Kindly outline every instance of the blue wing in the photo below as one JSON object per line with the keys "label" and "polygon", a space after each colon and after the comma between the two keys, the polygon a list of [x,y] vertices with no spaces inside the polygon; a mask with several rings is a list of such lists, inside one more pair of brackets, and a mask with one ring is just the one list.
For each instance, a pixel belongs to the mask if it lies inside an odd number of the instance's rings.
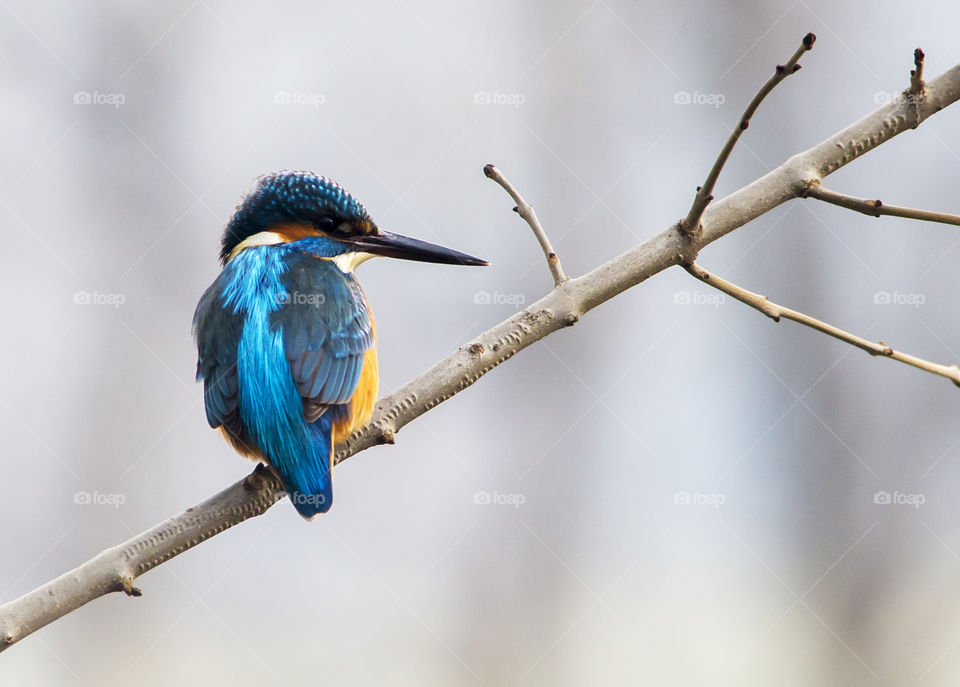
{"label": "blue wing", "polygon": [[[366,351],[373,346],[372,322],[363,292],[353,275],[342,273],[333,262],[292,251],[286,259],[286,272],[279,278],[280,290],[273,296],[278,307],[270,315],[271,329],[281,331],[285,357],[298,392],[303,399],[304,418],[313,423],[329,406],[347,403],[357,387]],[[204,397],[207,420],[211,427],[231,427],[238,419],[237,355],[246,312],[225,302],[225,292],[232,277],[230,270],[225,270],[206,292],[198,304],[194,318],[194,329],[198,347],[197,381],[205,381]]]}
{"label": "blue wing", "polygon": [[204,380],[204,398],[207,421],[212,428],[223,427],[235,434],[239,434],[237,359],[238,349],[243,323],[243,315],[225,307],[222,303],[222,274],[207,290],[200,299],[194,316],[193,327],[198,346],[197,381]]}
{"label": "blue wing", "polygon": [[282,248],[274,246],[248,249],[232,260],[201,299],[193,321],[199,352],[197,377],[204,380],[204,397],[208,423],[222,429],[239,452],[264,458],[278,470],[298,512],[309,518],[328,509],[332,501],[330,466],[332,424],[349,412],[349,401],[356,390],[367,350],[373,346],[373,325],[363,292],[353,275],[342,273],[335,263],[295,250],[290,243]]}
{"label": "blue wing", "polygon": [[304,418],[312,423],[329,407],[348,403],[358,385],[366,351],[374,345],[372,322],[363,292],[352,274],[345,274],[331,261],[318,259],[298,251],[287,259],[288,270],[281,279],[285,291],[280,297],[283,306],[271,314],[271,328],[281,332],[285,356],[297,389],[303,400]]}

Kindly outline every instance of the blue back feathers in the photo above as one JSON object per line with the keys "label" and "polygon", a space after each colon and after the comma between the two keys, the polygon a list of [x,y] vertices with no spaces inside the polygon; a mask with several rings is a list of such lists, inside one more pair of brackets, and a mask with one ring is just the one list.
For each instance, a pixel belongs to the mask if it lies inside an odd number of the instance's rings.
{"label": "blue back feathers", "polygon": [[[297,510],[307,519],[327,510],[332,505],[331,464],[333,424],[350,416],[350,401],[358,385],[367,350],[374,346],[372,321],[362,290],[353,275],[344,273],[329,259],[351,249],[336,238],[378,230],[363,206],[334,181],[306,172],[282,172],[262,177],[238,207],[224,231],[221,247],[222,272],[202,297],[193,318],[198,348],[197,378],[203,380],[207,420],[212,427],[220,427],[239,452],[266,459],[279,473]],[[230,258],[232,251],[247,238],[284,223],[312,227],[320,234],[280,244],[251,246]]]}
{"label": "blue back feathers", "polygon": [[341,252],[335,241],[321,237],[282,244],[247,248],[229,261],[199,303],[194,320],[199,353],[197,376],[205,382],[205,403],[209,425],[223,428],[239,451],[263,456],[279,472],[297,510],[307,519],[328,509],[332,503],[330,464],[332,449],[331,432],[333,423],[346,416],[362,370],[365,351],[374,346],[372,322],[361,288],[352,274],[345,274],[331,261],[316,258],[317,254]]}

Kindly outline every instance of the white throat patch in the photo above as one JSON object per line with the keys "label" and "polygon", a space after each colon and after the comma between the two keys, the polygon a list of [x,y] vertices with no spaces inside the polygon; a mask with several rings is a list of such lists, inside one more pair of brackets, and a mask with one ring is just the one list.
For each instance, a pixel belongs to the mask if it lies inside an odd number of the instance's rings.
{"label": "white throat patch", "polygon": [[338,267],[343,272],[348,274],[353,272],[357,266],[370,259],[378,256],[372,253],[360,252],[350,252],[330,258]]}
{"label": "white throat patch", "polygon": [[286,242],[279,233],[267,231],[263,231],[248,237],[234,247],[229,256],[227,261],[231,260],[241,252],[247,248],[259,246],[274,245]]}

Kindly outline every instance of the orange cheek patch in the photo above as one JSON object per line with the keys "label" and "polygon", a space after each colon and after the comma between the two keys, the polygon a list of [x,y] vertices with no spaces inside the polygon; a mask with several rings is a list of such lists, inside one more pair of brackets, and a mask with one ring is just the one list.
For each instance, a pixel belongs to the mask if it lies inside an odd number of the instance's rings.
{"label": "orange cheek patch", "polygon": [[283,223],[270,227],[270,231],[280,237],[283,242],[291,242],[310,237],[323,235],[319,231],[310,224],[298,223]]}

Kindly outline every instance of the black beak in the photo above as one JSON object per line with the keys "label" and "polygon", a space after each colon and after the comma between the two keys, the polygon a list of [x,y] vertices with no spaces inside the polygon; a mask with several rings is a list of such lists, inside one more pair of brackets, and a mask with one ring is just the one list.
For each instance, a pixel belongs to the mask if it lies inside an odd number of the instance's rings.
{"label": "black beak", "polygon": [[490,265],[487,261],[450,249],[409,237],[380,230],[378,234],[369,234],[351,237],[350,241],[357,251],[388,257],[427,262],[471,266],[485,266]]}

